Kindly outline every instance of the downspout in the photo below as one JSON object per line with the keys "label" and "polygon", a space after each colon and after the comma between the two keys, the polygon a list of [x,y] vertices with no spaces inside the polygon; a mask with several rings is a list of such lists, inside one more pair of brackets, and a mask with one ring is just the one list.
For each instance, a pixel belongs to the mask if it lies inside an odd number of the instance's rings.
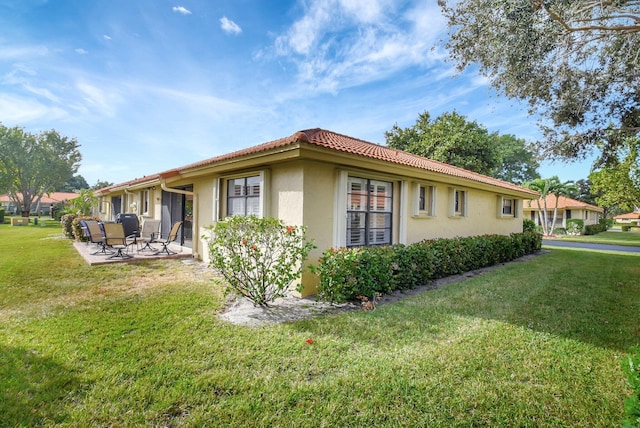
{"label": "downspout", "polygon": [[198,198],[195,192],[178,189],[170,188],[166,186],[166,180],[161,180],[160,185],[162,190],[171,193],[175,193],[185,195],[193,196],[193,217],[192,226],[193,232],[192,242],[193,246],[192,250],[192,254],[194,258],[200,258],[198,250],[200,245],[199,239],[196,239],[197,234],[199,229],[198,226]]}

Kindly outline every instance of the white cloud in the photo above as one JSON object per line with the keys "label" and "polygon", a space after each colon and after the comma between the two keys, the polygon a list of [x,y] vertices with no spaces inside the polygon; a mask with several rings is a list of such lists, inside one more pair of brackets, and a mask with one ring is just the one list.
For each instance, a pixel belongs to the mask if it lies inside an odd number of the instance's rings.
{"label": "white cloud", "polygon": [[23,125],[32,122],[40,122],[45,121],[49,123],[64,119],[68,117],[68,112],[59,107],[51,107],[37,101],[31,99],[2,94],[0,94],[0,116],[5,124],[11,123]]}
{"label": "white cloud", "polygon": [[0,45],[0,60],[10,60],[20,58],[28,58],[38,56],[46,56],[50,51],[44,46],[16,46]]}
{"label": "white cloud", "polygon": [[171,9],[175,12],[185,15],[190,15],[192,12],[184,7],[182,6],[175,6]]}
{"label": "white cloud", "polygon": [[223,16],[220,20],[222,30],[229,34],[235,34],[235,35],[239,34],[243,31],[242,30],[234,21],[230,20],[225,16]]}
{"label": "white cloud", "polygon": [[111,37],[107,35],[103,35],[103,38],[106,40],[112,40],[112,39]]}
{"label": "white cloud", "polygon": [[81,48],[77,48],[76,50],[75,48],[75,52],[81,55],[85,55],[89,53],[85,50]]}
{"label": "white cloud", "polygon": [[275,38],[274,47],[275,54],[296,64],[298,82],[311,91],[335,93],[343,88],[356,86],[383,79],[409,67],[430,67],[441,61],[441,52],[431,50],[446,30],[446,25],[437,6],[432,2],[411,4],[400,0],[328,0],[321,2],[310,2],[306,12],[284,32]]}
{"label": "white cloud", "polygon": [[80,92],[84,104],[75,108],[81,111],[86,111],[87,108],[92,108],[98,111],[99,114],[106,116],[113,116],[117,110],[116,106],[120,102],[121,98],[119,94],[114,90],[106,90],[90,84],[89,83],[79,82],[75,86]]}

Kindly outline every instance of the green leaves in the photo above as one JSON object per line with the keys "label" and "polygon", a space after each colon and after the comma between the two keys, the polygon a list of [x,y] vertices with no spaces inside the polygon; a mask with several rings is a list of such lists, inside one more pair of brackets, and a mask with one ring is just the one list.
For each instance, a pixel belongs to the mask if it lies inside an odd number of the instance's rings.
{"label": "green leaves", "polygon": [[500,136],[496,133],[489,133],[486,128],[474,121],[470,121],[455,112],[444,113],[432,122],[428,112],[421,113],[413,127],[402,129],[396,125],[389,131],[385,133],[386,142],[390,147],[402,150],[472,171],[518,184],[537,177],[538,163],[533,153],[523,140],[510,135]]}
{"label": "green leaves", "polygon": [[249,299],[256,305],[267,305],[277,298],[285,296],[289,286],[301,276],[304,261],[314,245],[305,238],[306,227],[300,226],[287,226],[281,220],[273,218],[261,218],[254,216],[233,216],[209,228],[211,235],[209,247],[211,261],[210,265],[225,278],[229,291],[233,291]]}
{"label": "green leaves", "polygon": [[372,298],[378,294],[387,294],[397,290],[410,289],[425,285],[434,279],[457,274],[511,260],[535,252],[541,248],[541,234],[527,232],[508,236],[494,235],[447,239],[426,240],[416,244],[375,247],[367,247],[327,249],[312,270],[319,276],[318,298],[332,302],[342,302],[356,299],[359,295]]}
{"label": "green leaves", "polygon": [[438,0],[449,25],[449,40],[447,44],[452,59],[460,71],[473,64],[479,65],[480,72],[489,79],[493,87],[506,96],[528,102],[531,114],[538,117],[545,138],[538,144],[546,155],[572,159],[588,154],[598,142],[605,141],[608,147],[615,149],[625,137],[637,135],[640,130],[640,59],[636,48],[640,42],[640,13],[637,2],[604,2],[597,0],[573,1],[556,0],[544,1],[518,0]]}
{"label": "green leaves", "polygon": [[33,203],[37,202],[44,193],[50,192],[62,185],[77,172],[81,158],[77,141],[62,136],[55,130],[46,131],[39,134],[31,134],[18,127],[8,128],[0,124],[0,190],[6,190],[16,202],[20,204],[23,215],[28,215]]}

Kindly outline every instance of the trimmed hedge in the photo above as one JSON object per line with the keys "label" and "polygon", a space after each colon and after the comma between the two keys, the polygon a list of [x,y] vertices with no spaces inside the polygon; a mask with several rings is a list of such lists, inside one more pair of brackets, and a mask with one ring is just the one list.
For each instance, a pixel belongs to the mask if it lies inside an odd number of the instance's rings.
{"label": "trimmed hedge", "polygon": [[604,232],[607,230],[607,226],[608,225],[601,223],[594,225],[589,225],[585,226],[585,235],[594,235],[599,233]]}
{"label": "trimmed hedge", "polygon": [[508,235],[488,235],[460,238],[427,240],[411,245],[398,245],[377,247],[333,248],[326,250],[320,258],[317,265],[310,268],[319,276],[318,297],[329,302],[342,302],[355,299],[359,296],[374,296],[379,293],[387,294],[396,290],[409,289],[428,284],[430,280],[461,273],[509,261],[540,250],[543,237],[539,233],[525,232]]}

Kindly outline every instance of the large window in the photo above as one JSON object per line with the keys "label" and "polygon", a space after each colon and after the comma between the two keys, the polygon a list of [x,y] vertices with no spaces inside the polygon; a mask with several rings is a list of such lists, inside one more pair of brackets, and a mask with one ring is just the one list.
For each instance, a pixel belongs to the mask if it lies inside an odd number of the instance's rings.
{"label": "large window", "polygon": [[353,177],[349,177],[347,193],[347,246],[362,246],[391,244],[393,194],[393,184],[389,182]]}
{"label": "large window", "polygon": [[261,200],[260,196],[261,190],[261,179],[259,175],[232,179],[227,180],[227,216],[241,215],[243,216],[252,215],[261,216],[261,211],[260,206]]}

